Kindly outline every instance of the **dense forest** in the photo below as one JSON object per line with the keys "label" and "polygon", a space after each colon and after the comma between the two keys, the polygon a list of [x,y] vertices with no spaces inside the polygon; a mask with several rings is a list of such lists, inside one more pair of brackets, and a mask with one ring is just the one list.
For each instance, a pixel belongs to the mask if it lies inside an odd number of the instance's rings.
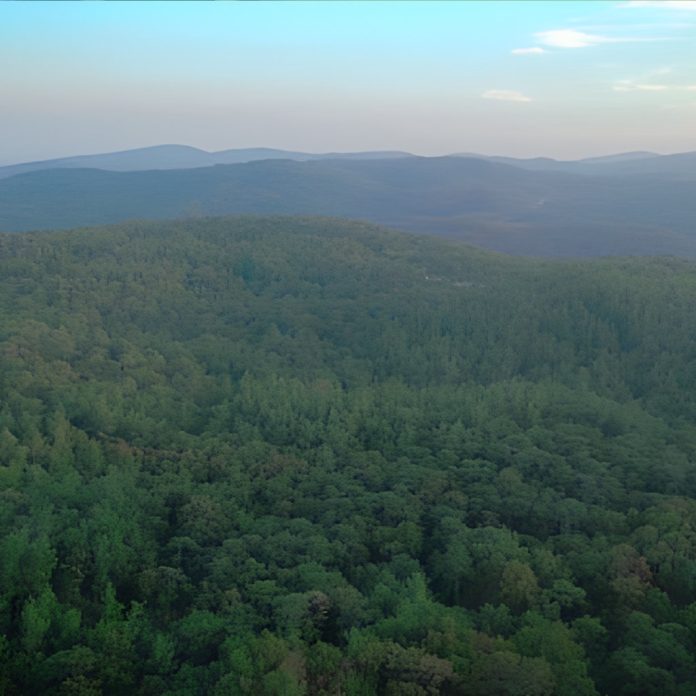
{"label": "dense forest", "polygon": [[334,219],[246,217],[134,223],[75,231],[0,236],[0,694],[80,695],[424,696],[438,694],[470,696],[689,696],[696,693],[696,264],[676,259],[623,259],[564,262],[511,258],[457,244]]}

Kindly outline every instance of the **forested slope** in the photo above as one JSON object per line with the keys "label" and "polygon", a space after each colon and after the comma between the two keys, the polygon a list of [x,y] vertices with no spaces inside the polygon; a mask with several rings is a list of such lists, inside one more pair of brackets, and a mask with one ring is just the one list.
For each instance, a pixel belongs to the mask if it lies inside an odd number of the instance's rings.
{"label": "forested slope", "polygon": [[696,690],[696,353],[693,312],[696,301],[696,265],[671,259],[561,263],[512,259],[449,243],[337,220],[250,217],[133,224],[84,231],[0,236],[0,692],[8,694],[270,694],[689,695]]}

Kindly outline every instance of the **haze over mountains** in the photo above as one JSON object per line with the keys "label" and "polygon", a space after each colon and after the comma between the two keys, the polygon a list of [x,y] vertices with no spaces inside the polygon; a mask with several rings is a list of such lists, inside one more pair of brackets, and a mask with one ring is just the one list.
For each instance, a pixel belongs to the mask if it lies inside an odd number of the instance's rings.
{"label": "haze over mountains", "polygon": [[[404,151],[384,150],[371,151],[314,153],[263,147],[229,149],[211,152],[190,146],[174,144],[165,144],[114,152],[75,156],[11,164],[0,167],[0,179],[22,173],[47,169],[94,168],[112,171],[131,171],[198,168],[223,164],[236,164],[269,159],[287,159],[297,161],[310,161],[332,159],[364,160],[415,157],[419,155]],[[680,164],[691,165],[691,171],[696,160],[696,153],[682,153],[674,155],[662,155],[647,151],[637,151],[575,160],[559,160],[547,157],[521,158],[482,154],[473,152],[453,153],[452,157],[464,157],[489,160],[533,170],[573,171],[579,173],[615,173],[620,170],[638,173],[649,171],[668,171],[680,168]],[[646,160],[652,160],[647,167]]]}
{"label": "haze over mountains", "polygon": [[113,223],[135,218],[161,219],[229,214],[263,214],[328,215],[359,218],[405,230],[464,240],[482,247],[515,254],[549,256],[656,255],[696,256],[696,153],[662,155],[643,151],[575,161],[560,161],[547,158],[523,159],[460,154],[443,157],[422,157],[399,151],[315,154],[260,148],[207,152],[190,147],[165,145],[149,148],[0,167],[0,231],[21,231]]}
{"label": "haze over mountains", "polygon": [[397,157],[414,156],[409,153],[396,151],[377,151],[346,153],[327,153],[319,154],[260,147],[256,148],[244,148],[210,152],[190,146],[165,144],[116,152],[76,156],[40,161],[21,163],[0,167],[0,179],[22,173],[47,169],[97,168],[112,171],[134,171],[168,169],[183,169],[205,167],[221,164],[234,164],[271,159],[287,159],[301,161],[324,159],[380,159]]}
{"label": "haze over mountains", "polygon": [[690,152],[664,155],[648,152],[639,151],[577,160],[557,160],[545,157],[522,159],[495,156],[483,158],[490,160],[536,171],[561,171],[588,175],[613,176],[624,174],[631,175],[658,174],[680,176],[696,175],[696,152]]}

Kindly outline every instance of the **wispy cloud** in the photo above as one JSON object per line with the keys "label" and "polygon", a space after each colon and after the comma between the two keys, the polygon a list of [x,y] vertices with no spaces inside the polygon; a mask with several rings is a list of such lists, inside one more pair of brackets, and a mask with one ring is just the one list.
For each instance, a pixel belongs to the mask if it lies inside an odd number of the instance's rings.
{"label": "wispy cloud", "polygon": [[581,26],[574,26],[576,30],[594,33],[612,32],[618,29],[624,32],[652,32],[656,30],[676,30],[691,29],[695,26],[693,17],[682,18],[678,21],[671,17],[669,21],[663,20],[657,21],[653,20],[648,22],[627,22],[625,13],[620,23],[606,24],[585,24]]}
{"label": "wispy cloud", "polygon": [[619,7],[626,8],[649,8],[666,9],[688,11],[696,11],[696,0],[630,0],[620,4]]}
{"label": "wispy cloud", "polygon": [[610,36],[585,32],[573,29],[557,29],[537,33],[536,37],[541,44],[556,48],[582,48],[595,46],[605,44],[660,41],[666,39],[662,38],[631,36]]}
{"label": "wispy cloud", "polygon": [[488,90],[481,95],[485,99],[518,102],[531,102],[532,99],[518,91],[510,90],[498,90],[494,89],[492,90]]}
{"label": "wispy cloud", "polygon": [[557,29],[537,33],[535,37],[543,44],[557,48],[582,48],[615,41],[609,37],[596,34],[592,34],[572,29]]}
{"label": "wispy cloud", "polygon": [[631,80],[620,80],[614,84],[613,89],[616,92],[634,92],[638,91],[645,92],[691,92],[696,91],[696,85],[657,84],[651,83],[636,82]]}
{"label": "wispy cloud", "polygon": [[537,47],[519,48],[514,49],[510,52],[515,55],[535,55],[547,53],[547,52],[543,47],[535,46]]}
{"label": "wispy cloud", "polygon": [[666,91],[669,89],[669,85],[657,84],[653,84],[635,83],[627,80],[623,80],[618,82],[613,86],[613,90],[617,92],[632,92],[636,91],[659,92]]}

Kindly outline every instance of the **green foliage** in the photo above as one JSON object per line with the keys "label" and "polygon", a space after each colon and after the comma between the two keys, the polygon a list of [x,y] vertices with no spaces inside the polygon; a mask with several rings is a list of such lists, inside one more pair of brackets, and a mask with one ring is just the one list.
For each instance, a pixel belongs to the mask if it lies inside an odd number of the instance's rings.
{"label": "green foliage", "polygon": [[364,224],[323,219],[239,218],[125,226],[73,232],[0,237],[0,692],[14,694],[427,694],[513,695],[686,694],[696,689],[696,468],[696,374],[691,316],[696,297],[696,270],[687,262],[631,260],[574,263],[513,260],[442,242],[386,232]]}

